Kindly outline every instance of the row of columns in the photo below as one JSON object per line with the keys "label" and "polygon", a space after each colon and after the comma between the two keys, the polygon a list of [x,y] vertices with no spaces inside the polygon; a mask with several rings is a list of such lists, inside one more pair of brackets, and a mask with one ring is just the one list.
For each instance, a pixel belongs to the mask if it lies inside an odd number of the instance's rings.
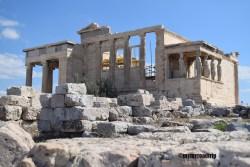
{"label": "row of columns", "polygon": [[[145,33],[138,35],[140,36],[139,61],[140,87],[145,87],[145,55],[146,51],[145,40]],[[126,36],[124,39],[124,85],[128,85],[129,83],[130,78],[131,60],[131,50],[129,46],[129,42],[130,36]],[[111,41],[110,50],[110,61],[109,74],[109,78],[113,84],[115,82],[115,78],[116,62],[116,49],[115,45],[116,39],[112,39]]]}
{"label": "row of columns", "polygon": [[[209,78],[211,74],[211,79],[214,80],[217,72],[217,80],[220,81],[221,81],[222,70],[221,67],[221,61],[219,58],[217,61],[217,66],[215,66],[215,59],[213,56],[210,63],[210,66],[208,60],[208,56],[207,54],[202,62],[201,58],[200,51],[198,51],[196,52],[195,61],[195,75],[197,78],[201,78],[201,76],[203,76],[207,78]],[[179,76],[185,78],[187,73],[187,65],[185,64],[184,57],[184,53],[179,53],[179,57],[178,61],[179,65]],[[165,61],[166,73],[166,77],[169,78],[170,69],[169,68],[169,57],[167,56]]]}
{"label": "row of columns", "polygon": [[211,74],[211,79],[214,80],[215,80],[215,78],[217,73],[217,81],[221,81],[222,70],[221,67],[221,59],[217,59],[217,67],[215,64],[215,59],[216,58],[212,57],[210,62],[210,66],[209,67],[208,55],[205,56],[203,61],[201,61],[201,55],[200,51],[197,51],[196,56],[195,62],[196,66],[196,77],[199,78],[202,76],[209,78]]}

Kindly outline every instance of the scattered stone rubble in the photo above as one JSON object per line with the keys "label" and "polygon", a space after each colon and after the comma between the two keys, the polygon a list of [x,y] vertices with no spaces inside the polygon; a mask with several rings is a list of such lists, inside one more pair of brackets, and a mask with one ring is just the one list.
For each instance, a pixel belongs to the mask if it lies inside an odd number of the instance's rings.
{"label": "scattered stone rubble", "polygon": [[[97,97],[93,95],[88,95],[85,84],[78,84],[68,83],[56,87],[55,94],[40,94],[36,92],[30,87],[12,87],[7,90],[7,95],[0,97],[0,119],[6,122],[0,122],[0,151],[7,149],[8,155],[0,155],[0,165],[7,166],[9,161],[5,163],[4,159],[12,161],[15,167],[17,163],[23,167],[62,166],[165,166],[163,165],[177,166],[192,165],[190,166],[205,165],[219,165],[245,166],[250,165],[249,154],[249,150],[240,150],[237,146],[237,144],[245,148],[250,147],[250,123],[248,123],[249,113],[249,107],[243,106],[236,106],[235,108],[219,107],[215,107],[208,104],[204,105],[195,103],[193,99],[169,98],[160,94],[152,94],[145,90],[139,90],[134,93],[118,96],[117,98]],[[197,161],[193,161],[189,164],[176,156],[180,153],[190,152],[190,147],[194,147],[195,153],[207,153],[209,150],[217,155],[216,159],[202,159]],[[4,143],[5,139],[10,140],[15,142],[15,146],[20,145],[20,149],[11,155],[12,151],[15,151],[8,142]],[[31,136],[37,141],[45,141],[42,143],[34,144]],[[73,139],[58,139],[46,140],[50,138],[66,138],[70,137]],[[237,155],[244,159],[236,159]],[[227,146],[234,145],[231,149]],[[212,149],[206,149],[209,145]]]}

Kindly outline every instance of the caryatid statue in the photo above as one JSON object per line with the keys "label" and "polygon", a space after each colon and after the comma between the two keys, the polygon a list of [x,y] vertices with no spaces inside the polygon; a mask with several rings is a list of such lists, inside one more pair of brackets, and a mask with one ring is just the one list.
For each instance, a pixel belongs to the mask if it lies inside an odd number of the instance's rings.
{"label": "caryatid statue", "polygon": [[211,77],[213,81],[215,78],[216,73],[215,68],[214,58],[212,58],[211,63]]}
{"label": "caryatid statue", "polygon": [[202,71],[202,67],[200,55],[200,52],[197,52],[196,59],[196,65],[195,63],[196,67],[196,74],[199,79],[201,76]]}
{"label": "caryatid statue", "polygon": [[210,74],[210,71],[208,61],[208,55],[206,55],[204,61],[203,65],[203,69],[204,73],[203,72],[204,76],[204,77],[209,78]]}
{"label": "caryatid statue", "polygon": [[221,75],[222,72],[221,65],[221,60],[218,60],[217,69],[217,70],[218,81],[222,81],[221,80],[222,73]]}
{"label": "caryatid statue", "polygon": [[180,77],[186,77],[186,67],[183,57],[183,53],[180,53],[179,60],[179,67]]}

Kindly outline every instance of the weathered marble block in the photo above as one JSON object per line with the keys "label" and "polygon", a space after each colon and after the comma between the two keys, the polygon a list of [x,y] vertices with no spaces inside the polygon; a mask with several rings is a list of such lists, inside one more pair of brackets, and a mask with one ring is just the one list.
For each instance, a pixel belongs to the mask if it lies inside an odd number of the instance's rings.
{"label": "weathered marble block", "polygon": [[43,108],[47,108],[51,107],[51,100],[52,94],[41,94],[40,97],[40,101]]}
{"label": "weathered marble block", "polygon": [[21,115],[22,120],[31,121],[37,120],[37,115],[38,115],[40,111],[41,110],[33,107],[29,107],[24,109],[23,108],[22,117]]}
{"label": "weathered marble block", "polygon": [[132,115],[135,117],[152,117],[152,109],[148,108],[150,107],[141,106],[139,107],[133,107],[132,110]]}
{"label": "weathered marble block", "polygon": [[48,120],[39,120],[38,123],[38,127],[39,131],[44,132],[48,132],[52,131],[51,122]]}
{"label": "weathered marble block", "polygon": [[88,120],[92,121],[99,120],[107,120],[109,116],[109,109],[105,108],[100,108],[86,107],[74,106],[76,107],[66,108],[57,108],[54,110],[54,114],[53,118],[59,120],[63,121],[72,120]]}
{"label": "weathered marble block", "polygon": [[121,105],[136,106],[134,107],[145,106],[149,106],[154,100],[154,98],[152,94],[142,94],[136,93],[138,94],[134,94],[122,95],[118,96],[118,104]]}
{"label": "weathered marble block", "polygon": [[18,106],[14,106],[7,105],[3,106],[0,106],[0,120],[6,120],[4,121],[11,120],[17,120],[21,119],[22,111],[22,107]]}
{"label": "weathered marble block", "polygon": [[20,86],[18,87],[11,87],[7,89],[7,95],[14,95],[28,97],[32,97],[36,94],[35,90],[31,87],[27,86]]}
{"label": "weathered marble block", "polygon": [[84,120],[76,120],[72,121],[63,121],[62,123],[62,127],[60,131],[63,132],[78,132],[91,131],[92,129],[92,123],[90,121]]}
{"label": "weathered marble block", "polygon": [[130,124],[130,123],[118,121],[113,121],[115,122],[101,122],[97,124],[97,133],[102,136],[105,137],[111,137],[117,135],[117,133],[127,133],[128,127]]}
{"label": "weathered marble block", "polygon": [[131,135],[136,135],[143,132],[151,132],[155,130],[156,128],[154,126],[148,125],[129,125],[128,130],[128,134]]}
{"label": "weathered marble block", "polygon": [[6,105],[12,105],[24,107],[28,107],[30,106],[30,102],[29,98],[23,96],[11,95],[7,95],[5,96],[1,96],[0,99],[0,104],[1,106]]}
{"label": "weathered marble block", "polygon": [[74,94],[85,95],[87,93],[87,89],[85,84],[83,83],[67,83],[60,85],[56,87],[56,94]]}
{"label": "weathered marble block", "polygon": [[54,119],[54,110],[50,108],[42,108],[39,114],[38,115],[38,119],[41,120],[49,120],[47,121]]}
{"label": "weathered marble block", "polygon": [[61,108],[65,106],[64,104],[65,100],[65,96],[61,94],[54,94],[53,96],[52,94],[51,101],[51,107],[54,108]]}
{"label": "weathered marble block", "polygon": [[93,105],[94,100],[94,96],[92,95],[82,95],[70,94],[66,94],[65,97],[65,106],[70,107],[77,106],[92,107]]}

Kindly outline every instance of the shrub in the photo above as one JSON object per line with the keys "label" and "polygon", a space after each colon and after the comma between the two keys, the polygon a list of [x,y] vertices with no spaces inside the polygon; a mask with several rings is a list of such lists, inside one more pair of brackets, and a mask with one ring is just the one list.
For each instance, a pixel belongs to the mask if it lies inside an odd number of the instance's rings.
{"label": "shrub", "polygon": [[221,131],[226,131],[227,125],[227,123],[223,121],[220,121],[216,122],[213,126],[213,128]]}

